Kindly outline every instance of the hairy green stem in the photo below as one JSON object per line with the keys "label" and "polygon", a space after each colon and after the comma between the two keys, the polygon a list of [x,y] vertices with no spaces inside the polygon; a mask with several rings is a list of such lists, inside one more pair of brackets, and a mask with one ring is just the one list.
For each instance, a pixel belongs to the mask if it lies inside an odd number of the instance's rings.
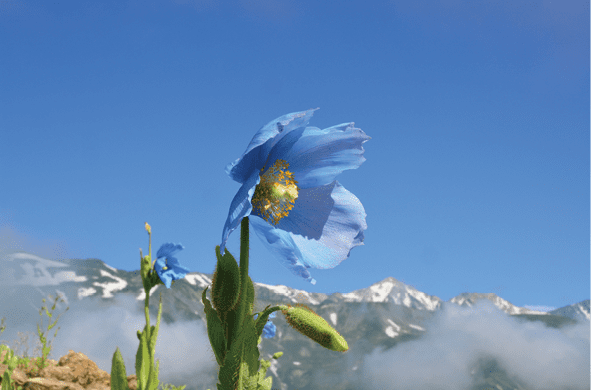
{"label": "hairy green stem", "polygon": [[[146,331],[147,339],[150,340],[150,335],[151,337],[150,330],[149,307],[149,303],[150,291],[146,291],[145,306],[145,314],[147,327],[146,325]],[[149,232],[149,252],[151,264],[153,266],[152,258],[151,253],[151,232]]]}
{"label": "hairy green stem", "polygon": [[237,312],[236,320],[230,325],[231,329],[228,340],[228,350],[233,342],[237,338],[242,326],[243,320],[247,314],[248,306],[247,298],[249,255],[249,222],[248,217],[244,217],[241,222],[240,253],[240,262],[239,266],[240,270],[240,295]]}
{"label": "hairy green stem", "polygon": [[[240,261],[240,274],[241,282],[245,282],[241,286],[241,296],[246,297],[247,287],[248,284],[246,282],[248,276],[249,258],[249,221],[248,217],[244,217],[241,222],[241,232]],[[241,301],[245,304],[242,306],[246,307],[246,299]]]}

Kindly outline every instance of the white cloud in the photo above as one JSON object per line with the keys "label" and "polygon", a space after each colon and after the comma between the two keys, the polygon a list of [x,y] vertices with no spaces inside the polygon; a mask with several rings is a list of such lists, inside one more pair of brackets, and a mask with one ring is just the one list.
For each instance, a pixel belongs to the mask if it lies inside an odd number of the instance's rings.
{"label": "white cloud", "polygon": [[435,389],[448,390],[469,389],[478,379],[470,373],[480,358],[491,358],[496,360],[498,367],[506,372],[509,377],[515,376],[534,389],[589,389],[590,382],[589,373],[590,360],[589,323],[581,323],[561,329],[548,328],[541,322],[520,322],[499,310],[487,300],[481,300],[472,308],[463,308],[447,304],[425,327],[427,331],[421,339],[400,344],[388,351],[377,351],[365,357],[364,364],[366,379],[375,388],[404,390],[409,389]]}

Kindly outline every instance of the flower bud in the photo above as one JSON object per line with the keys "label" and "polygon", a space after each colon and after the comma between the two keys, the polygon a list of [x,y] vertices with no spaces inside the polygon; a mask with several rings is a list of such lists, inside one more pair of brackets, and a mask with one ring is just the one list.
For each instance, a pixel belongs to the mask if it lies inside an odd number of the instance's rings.
{"label": "flower bud", "polygon": [[212,285],[212,297],[213,305],[219,312],[227,312],[233,309],[237,304],[240,293],[240,271],[237,262],[227,249],[222,257],[220,253],[220,247],[216,246],[217,265],[213,276]]}
{"label": "flower bud", "polygon": [[283,355],[283,352],[276,352],[272,357],[277,360],[279,358]]}
{"label": "flower bud", "polygon": [[287,304],[287,310],[282,310],[289,325],[299,332],[315,341],[324,347],[331,350],[336,351],[343,352],[348,350],[348,345],[345,339],[321,317],[305,305],[297,304],[295,308]]}
{"label": "flower bud", "polygon": [[146,221],[145,224],[145,230],[149,233],[147,234],[151,234],[151,227]]}

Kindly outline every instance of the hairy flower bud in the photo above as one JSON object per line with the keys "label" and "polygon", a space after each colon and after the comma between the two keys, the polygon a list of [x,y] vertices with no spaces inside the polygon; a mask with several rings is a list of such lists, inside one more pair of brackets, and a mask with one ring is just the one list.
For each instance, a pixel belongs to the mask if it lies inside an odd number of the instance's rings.
{"label": "hairy flower bud", "polygon": [[212,302],[214,307],[221,312],[227,312],[233,309],[238,302],[240,291],[240,271],[237,262],[227,249],[222,257],[220,253],[220,247],[216,246],[215,250],[217,259],[217,265],[213,276],[212,285]]}
{"label": "hairy flower bud", "polygon": [[295,308],[287,304],[287,310],[282,310],[289,325],[299,332],[315,341],[326,348],[335,351],[344,352],[348,350],[348,345],[345,339],[321,317],[305,305],[297,304]]}

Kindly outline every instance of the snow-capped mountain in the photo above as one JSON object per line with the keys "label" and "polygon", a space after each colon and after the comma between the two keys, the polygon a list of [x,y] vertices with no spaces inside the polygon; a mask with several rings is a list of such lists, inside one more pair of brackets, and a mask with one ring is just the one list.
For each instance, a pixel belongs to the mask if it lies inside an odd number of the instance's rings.
{"label": "snow-capped mountain", "polygon": [[577,320],[590,320],[590,300],[585,300],[578,303],[553,310],[549,314],[562,316],[570,318]]}
{"label": "snow-capped mountain", "polygon": [[[349,351],[343,355],[327,350],[290,328],[283,319],[274,319],[277,330],[275,338],[264,340],[261,346],[261,357],[267,359],[276,351],[284,351],[284,356],[272,362],[268,375],[273,375],[273,389],[369,389],[364,374],[372,368],[367,366],[367,357],[377,353],[386,353],[397,346],[422,339],[431,329],[434,319],[442,316],[446,307],[469,308],[484,300],[490,301],[495,308],[523,321],[541,322],[549,327],[557,328],[580,321],[589,321],[589,300],[555,310],[549,313],[537,312],[516,306],[494,294],[463,293],[446,302],[435,296],[426,294],[391,277],[367,287],[347,293],[324,294],[308,292],[287,287],[255,283],[255,312],[268,305],[304,303],[329,322],[348,341]],[[67,315],[76,317],[76,308],[97,311],[119,304],[115,297],[131,297],[138,312],[143,311],[145,296],[139,271],[130,272],[114,268],[97,259],[66,259],[58,262],[22,252],[0,258],[0,318],[5,317],[12,326],[22,327],[37,323],[41,299],[60,294],[67,306],[73,306]],[[155,321],[160,293],[162,293],[162,322],[168,324],[184,321],[205,321],[201,294],[210,284],[213,275],[194,272],[188,274],[170,289],[160,285],[150,292],[150,310],[152,321]],[[497,365],[494,356],[485,356],[472,368],[474,390],[484,385],[503,390],[528,388],[503,370],[502,365]],[[213,376],[208,388],[215,388],[215,376]],[[188,385],[186,390],[197,389]]]}

